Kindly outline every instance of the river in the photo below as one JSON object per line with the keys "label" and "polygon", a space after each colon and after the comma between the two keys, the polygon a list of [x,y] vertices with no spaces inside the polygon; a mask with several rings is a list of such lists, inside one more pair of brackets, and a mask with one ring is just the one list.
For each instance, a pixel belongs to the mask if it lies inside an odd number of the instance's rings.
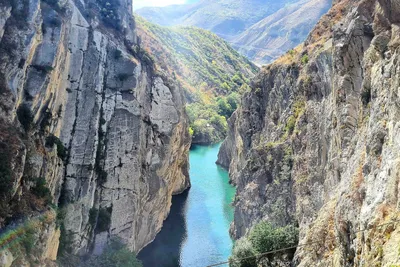
{"label": "river", "polygon": [[233,219],[233,208],[231,204],[235,194],[235,189],[229,183],[228,172],[215,164],[220,145],[211,146],[193,146],[190,152],[190,175],[192,186],[190,190],[181,195],[173,197],[171,212],[164,225],[154,242],[141,251],[138,257],[143,263],[144,267],[202,267],[222,261],[226,261],[231,253],[233,243],[229,235],[229,226]]}

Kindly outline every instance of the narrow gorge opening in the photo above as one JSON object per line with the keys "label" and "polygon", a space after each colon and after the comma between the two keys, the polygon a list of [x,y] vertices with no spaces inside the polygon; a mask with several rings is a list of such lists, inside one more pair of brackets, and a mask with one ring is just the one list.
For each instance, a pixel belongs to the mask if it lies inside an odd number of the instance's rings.
{"label": "narrow gorge opening", "polygon": [[193,145],[190,151],[190,176],[192,185],[191,189],[178,196],[174,196],[170,215],[164,223],[163,228],[154,241],[140,252],[138,257],[143,263],[144,267],[161,266],[186,266],[201,267],[218,262],[226,261],[231,254],[233,242],[229,234],[230,225],[233,220],[233,208],[232,203],[235,193],[235,188],[229,184],[229,179],[227,171],[216,165],[220,144],[208,146]]}

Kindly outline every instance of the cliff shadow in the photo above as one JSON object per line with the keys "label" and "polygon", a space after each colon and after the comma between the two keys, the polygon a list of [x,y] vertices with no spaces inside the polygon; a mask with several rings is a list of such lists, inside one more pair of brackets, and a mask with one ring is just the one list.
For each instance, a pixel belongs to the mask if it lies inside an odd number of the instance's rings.
{"label": "cliff shadow", "polygon": [[187,236],[187,230],[185,216],[185,206],[188,198],[189,190],[186,190],[185,192],[172,198],[172,205],[170,214],[164,223],[162,229],[154,241],[142,250],[138,255],[138,259],[142,261],[144,267],[152,267],[156,266],[165,267],[173,267],[180,266],[180,261],[181,247]]}

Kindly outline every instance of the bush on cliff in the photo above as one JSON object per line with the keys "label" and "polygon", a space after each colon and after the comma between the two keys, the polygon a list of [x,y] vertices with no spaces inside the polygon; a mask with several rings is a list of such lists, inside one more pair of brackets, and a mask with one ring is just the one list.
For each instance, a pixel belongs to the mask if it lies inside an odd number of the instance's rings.
{"label": "bush on cliff", "polygon": [[90,267],[94,266],[101,267],[142,267],[142,263],[136,258],[135,254],[131,252],[125,247],[120,240],[114,238],[110,243],[102,255],[98,256],[93,256],[88,259],[83,265],[85,267]]}
{"label": "bush on cliff", "polygon": [[[232,267],[250,267],[257,266],[256,257],[255,258],[256,253],[250,241],[246,238],[242,238],[236,242],[233,249],[232,256],[229,260],[229,265]],[[241,259],[245,259],[243,260],[239,260]]]}
{"label": "bush on cliff", "polygon": [[298,228],[292,225],[288,225],[284,227],[275,227],[271,224],[267,222],[261,222],[253,227],[248,236],[236,242],[230,261],[230,267],[256,267],[259,259],[256,255],[272,251],[295,246],[298,244],[298,237],[299,233]]}
{"label": "bush on cliff", "polygon": [[278,228],[274,227],[268,222],[261,222],[254,227],[250,233],[249,238],[250,242],[252,243],[254,248],[258,253],[262,253],[274,250],[278,250],[283,248],[297,245],[298,241],[298,230],[295,226],[290,225],[283,227]]}

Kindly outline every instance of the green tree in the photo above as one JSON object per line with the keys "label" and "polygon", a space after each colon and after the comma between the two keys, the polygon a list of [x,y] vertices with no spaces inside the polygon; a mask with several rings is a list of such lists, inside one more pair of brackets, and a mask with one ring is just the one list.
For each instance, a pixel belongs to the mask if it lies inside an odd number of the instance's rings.
{"label": "green tree", "polygon": [[226,98],[222,97],[220,97],[217,102],[219,111],[218,113],[226,118],[229,118],[231,116],[232,112],[232,108],[230,104],[228,102]]}
{"label": "green tree", "polygon": [[240,101],[240,95],[238,93],[234,92],[232,93],[227,97],[227,101],[228,103],[231,107],[233,111],[232,113],[236,110]]}

